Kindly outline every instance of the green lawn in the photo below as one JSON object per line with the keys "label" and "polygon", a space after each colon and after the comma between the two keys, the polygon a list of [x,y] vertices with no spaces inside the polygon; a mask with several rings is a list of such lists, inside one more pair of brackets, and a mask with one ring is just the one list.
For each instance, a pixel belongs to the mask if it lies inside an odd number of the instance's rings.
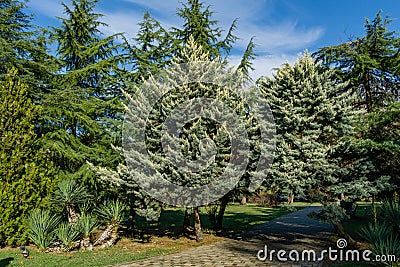
{"label": "green lawn", "polygon": [[[28,246],[31,254],[28,259],[23,258],[18,248],[6,248],[0,250],[0,267],[11,266],[44,266],[48,267],[81,266],[103,266],[120,263],[128,262],[183,250],[218,241],[224,238],[214,235],[210,227],[210,222],[204,208],[202,211],[202,222],[205,235],[205,241],[199,244],[192,239],[178,235],[182,225],[184,213],[182,209],[172,208],[168,208],[162,212],[161,216],[159,221],[154,223],[147,222],[140,218],[137,219],[138,237],[134,239],[125,238],[119,241],[117,245],[111,248],[103,249],[97,249],[91,252],[87,251],[81,252],[76,251],[69,253],[49,254],[37,252],[35,246]],[[251,227],[268,221],[287,213],[279,208],[271,208],[261,207],[250,204],[246,206],[234,205],[228,206],[224,218],[224,230],[221,235],[228,235],[234,233],[238,233]]]}

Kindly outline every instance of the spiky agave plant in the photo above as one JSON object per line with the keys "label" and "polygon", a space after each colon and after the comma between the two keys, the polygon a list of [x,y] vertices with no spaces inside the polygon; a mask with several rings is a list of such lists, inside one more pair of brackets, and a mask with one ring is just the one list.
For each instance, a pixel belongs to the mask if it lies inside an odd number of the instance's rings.
{"label": "spiky agave plant", "polygon": [[71,250],[79,246],[80,242],[76,242],[82,237],[82,233],[79,228],[76,224],[68,223],[62,223],[58,228],[56,232],[57,236],[60,240],[62,242],[61,249],[66,252]]}
{"label": "spiky agave plant", "polygon": [[51,215],[50,211],[34,210],[30,215],[27,220],[29,231],[28,235],[34,244],[38,247],[40,251],[45,251],[56,238],[56,229],[60,222],[60,218],[56,215]]}
{"label": "spiky agave plant", "polygon": [[88,214],[84,214],[79,217],[79,218],[76,223],[83,235],[83,238],[81,239],[80,244],[81,248],[88,250],[92,250],[91,236],[92,232],[96,229],[98,225],[98,221],[96,217],[94,215]]}
{"label": "spiky agave plant", "polygon": [[382,217],[383,221],[384,221],[388,223],[393,226],[393,230],[396,234],[400,234],[400,206],[398,201],[395,197],[394,199],[388,200],[389,199],[382,201],[380,208]]}
{"label": "spiky agave plant", "polygon": [[107,201],[102,204],[97,210],[98,215],[107,222],[107,226],[105,230],[95,242],[94,245],[102,244],[106,240],[108,241],[103,245],[104,247],[109,246],[115,244],[118,238],[118,228],[123,220],[125,215],[125,211],[127,210],[127,206],[122,202],[118,200],[110,200],[112,201]]}

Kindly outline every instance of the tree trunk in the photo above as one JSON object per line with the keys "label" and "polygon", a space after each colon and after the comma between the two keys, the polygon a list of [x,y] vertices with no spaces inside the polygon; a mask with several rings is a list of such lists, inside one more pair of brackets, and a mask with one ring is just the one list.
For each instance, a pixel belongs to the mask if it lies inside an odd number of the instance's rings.
{"label": "tree trunk", "polygon": [[288,199],[288,204],[293,204],[294,200],[294,193],[290,193],[292,194],[289,194]]}
{"label": "tree trunk", "polygon": [[185,233],[190,233],[190,223],[192,215],[191,208],[187,208],[186,207],[185,212],[184,218],[182,231],[185,235]]}
{"label": "tree trunk", "polygon": [[218,213],[216,225],[216,230],[222,230],[222,226],[224,214],[226,208],[230,198],[230,194],[228,193],[222,197],[220,207]]}
{"label": "tree trunk", "polygon": [[110,238],[113,233],[114,229],[117,225],[118,224],[110,224],[103,232],[97,240],[95,241],[93,245],[95,246],[95,245],[103,243],[106,240]]}
{"label": "tree trunk", "polygon": [[194,209],[194,215],[195,225],[196,241],[198,242],[202,242],[204,238],[203,237],[201,226],[200,216],[199,214],[198,207],[197,207],[195,208]]}
{"label": "tree trunk", "polygon": [[247,205],[247,198],[244,194],[243,196],[242,194],[241,205]]}
{"label": "tree trunk", "polygon": [[109,247],[115,244],[116,244],[117,241],[119,237],[118,234],[117,229],[115,229],[111,232],[110,237],[106,242],[101,245],[102,248]]}
{"label": "tree trunk", "polygon": [[343,225],[339,219],[340,218],[337,218],[331,221],[337,233],[340,238],[344,238],[348,242],[348,246],[351,248],[358,248],[360,247],[360,243],[354,240],[345,230],[343,226]]}
{"label": "tree trunk", "polygon": [[127,225],[127,233],[129,237],[133,237],[134,233],[135,219],[135,211],[134,207],[131,206],[129,209],[129,215]]}
{"label": "tree trunk", "polygon": [[83,238],[80,242],[80,248],[84,250],[92,250],[92,248],[93,248],[91,243],[90,240],[90,236],[87,236]]}
{"label": "tree trunk", "polygon": [[73,206],[69,205],[66,206],[66,207],[68,215],[68,222],[73,223],[75,223],[77,219],[76,211],[75,210]]}

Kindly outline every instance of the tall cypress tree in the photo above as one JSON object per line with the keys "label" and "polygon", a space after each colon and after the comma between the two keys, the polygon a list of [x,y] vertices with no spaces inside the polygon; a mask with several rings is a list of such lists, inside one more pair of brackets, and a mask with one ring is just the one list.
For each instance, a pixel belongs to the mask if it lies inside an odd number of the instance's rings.
{"label": "tall cypress tree", "polygon": [[54,79],[54,88],[46,97],[44,101],[44,117],[41,130],[46,139],[46,144],[61,175],[79,179],[93,189],[98,185],[93,172],[88,170],[87,161],[104,166],[116,166],[119,160],[119,155],[111,148],[111,144],[118,144],[120,140],[118,120],[121,124],[121,116],[119,108],[118,67],[119,58],[116,54],[119,45],[114,43],[117,35],[102,37],[98,27],[105,24],[98,20],[103,16],[94,12],[97,0],[73,0],[70,8],[67,4],[63,4],[66,18],[60,18],[62,25],[53,29],[53,38],[58,42],[57,53],[60,61],[59,72]]}
{"label": "tall cypress tree", "polygon": [[28,86],[17,77],[15,68],[7,73],[4,81],[0,81],[0,158],[0,215],[0,246],[5,244],[12,245],[24,243],[27,241],[27,231],[24,220],[34,208],[39,208],[46,204],[45,201],[52,183],[51,179],[53,175],[51,164],[41,148],[41,145],[34,131],[34,124],[40,114],[41,108],[34,104],[28,95]]}

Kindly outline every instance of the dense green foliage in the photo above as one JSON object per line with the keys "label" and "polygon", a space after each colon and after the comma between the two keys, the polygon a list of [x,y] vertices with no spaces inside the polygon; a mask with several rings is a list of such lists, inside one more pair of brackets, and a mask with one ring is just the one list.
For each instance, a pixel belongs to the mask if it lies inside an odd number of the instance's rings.
{"label": "dense green foliage", "polygon": [[99,184],[93,173],[87,168],[87,161],[106,166],[115,166],[120,160],[118,154],[112,149],[111,145],[120,142],[118,130],[120,123],[119,117],[121,109],[118,105],[120,93],[117,84],[118,59],[115,55],[118,45],[114,44],[116,36],[103,37],[98,28],[105,24],[99,21],[101,15],[94,12],[96,1],[87,0],[72,1],[72,6],[64,5],[66,18],[61,19],[61,25],[53,29],[52,36],[57,43],[58,67],[58,72],[54,74],[52,88],[43,96],[42,103],[44,107],[42,120],[40,126],[40,132],[44,137],[45,147],[49,150],[53,161],[58,169],[60,177],[77,179],[81,183],[87,185],[94,196],[99,193]]}
{"label": "dense green foliage", "polygon": [[[234,34],[237,20],[224,32],[213,17],[211,7],[198,0],[188,0],[176,11],[182,26],[167,29],[146,11],[135,38],[128,40],[121,34],[105,36],[100,32],[102,15],[95,12],[98,0],[73,0],[62,4],[65,17],[59,18],[60,26],[42,29],[32,24],[32,15],[25,13],[25,0],[0,0],[0,186],[0,246],[28,242],[26,218],[33,211],[28,221],[30,239],[44,251],[54,240],[63,241],[62,250],[68,250],[78,247],[90,249],[93,244],[114,244],[118,238],[117,228],[123,221],[128,206],[128,231],[133,232],[136,213],[150,221],[159,218],[161,205],[145,193],[135,182],[123,160],[121,148],[122,143],[123,103],[128,104],[121,89],[131,95],[150,77],[169,67],[188,62],[213,61],[222,69],[227,69],[229,55],[237,39]],[[327,201],[341,194],[356,199],[391,193],[400,186],[400,108],[399,99],[400,77],[400,39],[397,32],[388,30],[392,21],[379,12],[373,20],[365,22],[365,36],[334,46],[323,48],[313,54],[315,62],[306,54],[294,66],[284,65],[273,78],[260,79],[258,85],[272,109],[277,127],[277,143],[276,158],[265,190],[291,195],[298,194]],[[152,160],[165,179],[181,185],[196,186],[207,184],[225,169],[231,156],[230,135],[211,119],[198,118],[185,125],[180,135],[181,152],[188,159],[195,160],[209,147],[202,139],[212,140],[217,150],[214,164],[197,174],[180,172],[165,158],[161,140],[162,122],[179,103],[205,96],[222,100],[242,117],[250,141],[251,152],[248,166],[242,178],[235,188],[214,204],[219,206],[215,226],[220,229],[226,205],[231,198],[248,194],[251,177],[267,175],[255,172],[260,155],[259,149],[260,130],[248,105],[238,96],[209,84],[194,83],[176,88],[163,98],[163,102],[156,105],[147,123],[147,144]],[[234,75],[244,78],[240,85],[250,81],[255,44],[251,38]],[[102,207],[102,217],[106,218],[106,230],[97,241],[93,240],[92,232],[99,224],[87,201],[100,207],[103,199],[113,199]],[[52,225],[57,218],[46,212],[33,210],[45,208],[49,196],[55,212],[59,212],[63,225],[56,231]],[[340,216],[331,211],[335,219]]]}
{"label": "dense green foliage", "polygon": [[[349,151],[342,151],[341,156],[343,165],[350,167],[348,180],[355,180],[354,184],[347,188],[343,187],[342,191],[349,191],[349,195],[357,197],[366,197],[370,195],[375,195],[383,191],[392,190],[399,185],[400,169],[399,153],[400,149],[400,135],[398,122],[399,116],[400,74],[399,70],[400,62],[400,37],[398,33],[388,28],[392,20],[388,18],[382,18],[381,10],[372,21],[367,19],[364,25],[365,35],[345,43],[320,49],[313,55],[326,67],[331,67],[336,70],[336,80],[348,82],[344,90],[356,92],[358,97],[351,106],[364,112],[355,124],[357,133],[353,136],[353,145]],[[374,188],[366,192],[365,186]]]}
{"label": "dense green foliage", "polygon": [[274,162],[268,179],[270,184],[276,184],[287,196],[297,194],[308,197],[323,197],[325,201],[331,198],[335,192],[332,191],[334,185],[342,185],[343,181],[341,175],[343,171],[334,156],[338,149],[346,149],[345,137],[353,132],[352,125],[356,114],[351,111],[349,103],[353,100],[351,95],[340,93],[346,84],[336,84],[332,78],[334,74],[332,70],[321,71],[307,53],[292,66],[288,65],[281,67],[273,77],[260,82],[261,89],[264,93],[273,113],[277,131],[277,144]]}
{"label": "dense green foliage", "polygon": [[11,70],[6,76],[4,81],[0,81],[0,158],[0,245],[8,244],[13,245],[26,241],[26,227],[24,220],[33,209],[40,207],[46,204],[46,200],[51,186],[52,166],[41,147],[34,130],[34,123],[40,114],[40,108],[32,102],[28,96],[28,88],[16,75],[16,70]]}
{"label": "dense green foliage", "polygon": [[388,26],[392,20],[388,18],[382,18],[380,11],[372,21],[366,19],[364,26],[365,30],[365,36],[334,46],[322,48],[314,54],[317,60],[321,60],[324,66],[330,66],[337,70],[337,78],[341,81],[348,81],[347,90],[352,90],[358,93],[359,99],[356,105],[364,107],[369,111],[382,106],[394,100],[398,102],[400,91],[400,74],[399,70],[400,55],[398,52],[400,48],[400,38],[397,32],[393,31],[389,31]]}

